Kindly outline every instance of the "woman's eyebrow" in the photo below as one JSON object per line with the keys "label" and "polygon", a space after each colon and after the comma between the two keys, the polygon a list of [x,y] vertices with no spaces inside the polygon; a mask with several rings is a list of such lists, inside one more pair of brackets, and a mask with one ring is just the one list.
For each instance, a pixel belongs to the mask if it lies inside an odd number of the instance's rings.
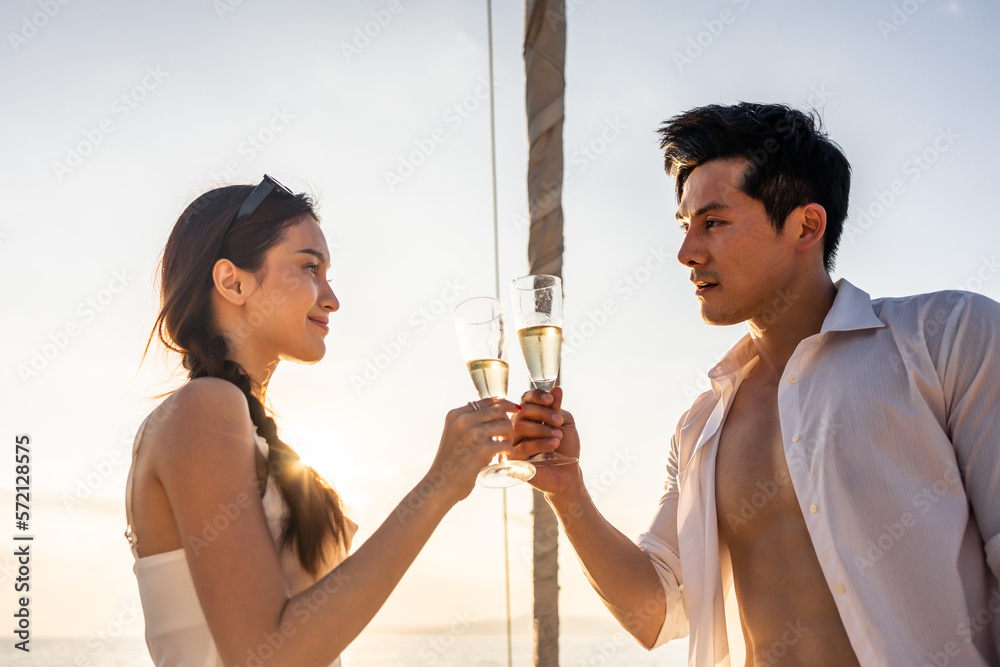
{"label": "woman's eyebrow", "polygon": [[297,255],[299,253],[309,254],[315,256],[321,263],[325,264],[327,263],[327,259],[326,255],[322,252],[318,250],[312,249],[307,248],[296,251]]}

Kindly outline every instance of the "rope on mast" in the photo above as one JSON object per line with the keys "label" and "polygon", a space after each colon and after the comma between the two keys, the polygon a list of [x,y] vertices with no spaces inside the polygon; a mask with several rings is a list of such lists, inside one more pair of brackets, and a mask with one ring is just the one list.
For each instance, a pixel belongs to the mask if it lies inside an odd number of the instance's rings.
{"label": "rope on mast", "polygon": [[[489,61],[489,89],[492,187],[494,250],[495,297],[500,300],[500,285],[498,231],[498,208],[495,127],[492,12],[492,5],[491,0],[487,0],[488,45]],[[507,501],[507,488],[502,488],[502,512],[505,588],[506,618],[507,656],[508,667],[512,667],[512,634],[509,555]]]}

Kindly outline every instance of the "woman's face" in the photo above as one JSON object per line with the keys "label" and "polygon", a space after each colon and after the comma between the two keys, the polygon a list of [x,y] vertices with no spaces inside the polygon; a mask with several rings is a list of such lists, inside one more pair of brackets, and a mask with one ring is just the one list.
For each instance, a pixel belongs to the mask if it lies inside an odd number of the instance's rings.
{"label": "woman's face", "polygon": [[247,298],[241,330],[246,333],[245,337],[256,353],[270,359],[283,359],[314,364],[325,355],[325,338],[328,332],[327,322],[330,314],[339,308],[339,302],[326,278],[330,263],[330,254],[324,235],[315,219],[307,214],[287,229],[284,240],[269,250],[264,261],[266,273],[262,283]]}

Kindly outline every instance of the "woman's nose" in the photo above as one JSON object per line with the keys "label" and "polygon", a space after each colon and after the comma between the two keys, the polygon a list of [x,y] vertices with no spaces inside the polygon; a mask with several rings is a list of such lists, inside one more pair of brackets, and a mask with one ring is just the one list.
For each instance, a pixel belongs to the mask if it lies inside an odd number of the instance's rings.
{"label": "woman's nose", "polygon": [[333,291],[332,286],[328,283],[323,283],[325,286],[322,291],[319,298],[320,305],[326,310],[330,312],[334,312],[338,310],[340,306],[339,300]]}

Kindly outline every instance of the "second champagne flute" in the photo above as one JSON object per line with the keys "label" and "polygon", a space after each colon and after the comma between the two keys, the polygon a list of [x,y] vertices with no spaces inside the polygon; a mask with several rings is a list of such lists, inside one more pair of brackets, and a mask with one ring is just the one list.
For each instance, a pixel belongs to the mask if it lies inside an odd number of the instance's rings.
{"label": "second champagne flute", "polygon": [[[506,399],[508,382],[507,346],[502,304],[499,300],[489,297],[475,297],[466,300],[457,305],[454,312],[457,332],[461,351],[474,385],[481,399],[494,398]],[[519,484],[531,478],[535,472],[533,465],[525,461],[510,460],[498,454],[487,468],[480,472],[478,480],[481,485],[492,488],[502,488]]]}
{"label": "second champagne flute", "polygon": [[[518,332],[518,339],[533,387],[551,391],[559,375],[562,340],[562,294],[560,277],[548,275],[529,275],[513,279],[511,286],[515,321]],[[537,453],[527,459],[535,465],[559,465],[573,463],[579,459],[554,452]]]}

